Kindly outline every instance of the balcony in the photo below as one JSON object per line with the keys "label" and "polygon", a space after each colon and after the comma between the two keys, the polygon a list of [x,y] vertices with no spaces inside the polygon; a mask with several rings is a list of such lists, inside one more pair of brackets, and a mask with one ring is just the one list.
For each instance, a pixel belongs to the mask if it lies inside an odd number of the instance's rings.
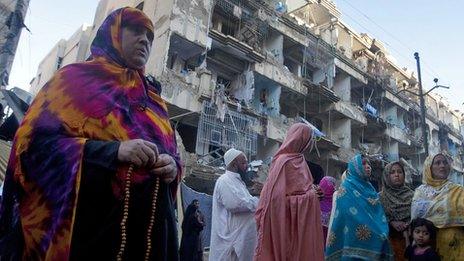
{"label": "balcony", "polygon": [[292,90],[300,94],[305,95],[307,94],[307,87],[302,84],[302,79],[298,77],[292,73],[282,65],[274,64],[267,62],[253,64],[251,70],[277,83],[282,86]]}
{"label": "balcony", "polygon": [[382,97],[388,100],[394,104],[402,108],[407,111],[410,110],[410,106],[405,102],[394,94],[393,92],[389,90],[385,90],[382,95]]}
{"label": "balcony", "polygon": [[408,135],[405,130],[402,129],[395,125],[392,125],[388,124],[387,127],[386,131],[385,129],[385,134],[395,140],[409,146],[410,144],[411,146],[411,140],[410,140]]}
{"label": "balcony", "polygon": [[[291,118],[287,118],[281,114],[280,117],[276,117],[272,118],[269,116],[266,130],[266,134],[268,138],[281,142],[285,139],[287,132],[291,125],[295,123],[295,119]],[[327,137],[321,137],[317,142],[318,149],[331,151],[335,151],[340,149],[340,145],[335,142]]]}
{"label": "balcony", "polygon": [[210,29],[209,35],[213,40],[213,48],[218,48],[230,54],[237,56],[250,62],[255,62],[260,63],[264,61],[265,57],[260,53],[256,51],[252,47],[245,43],[230,35],[226,35],[214,29]]}
{"label": "balcony", "polygon": [[341,101],[338,102],[330,105],[329,105],[325,111],[331,113],[330,117],[333,119],[337,119],[348,118],[354,121],[354,125],[356,125],[365,126],[367,123],[367,119],[364,113],[360,107],[353,104],[349,102]]}
{"label": "balcony", "polygon": [[357,152],[358,151],[352,148],[341,148],[334,152],[328,153],[326,158],[321,161],[328,160],[337,164],[345,164],[349,162],[355,156]]}

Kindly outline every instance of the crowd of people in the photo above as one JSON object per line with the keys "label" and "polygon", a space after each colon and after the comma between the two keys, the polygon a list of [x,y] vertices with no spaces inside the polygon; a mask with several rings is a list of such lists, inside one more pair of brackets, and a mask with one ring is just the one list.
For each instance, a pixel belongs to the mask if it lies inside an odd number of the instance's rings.
{"label": "crowd of people", "polygon": [[[182,239],[179,249],[174,201],[182,172],[174,131],[170,124],[166,104],[161,97],[162,85],[143,74],[154,38],[154,24],[141,10],[127,7],[113,11],[101,25],[91,46],[91,57],[85,62],[73,64],[61,68],[37,95],[16,134],[6,174],[0,212],[0,260],[202,260],[202,244],[200,235],[206,223],[197,201],[193,201],[186,210],[182,224]],[[447,180],[450,173],[450,158],[443,154],[431,155],[424,163],[423,184],[414,191],[405,182],[405,172],[401,162],[392,162],[385,167],[381,192],[377,192],[369,181],[372,171],[368,156],[356,155],[350,162],[339,183],[332,177],[324,177],[316,186],[304,155],[311,152],[315,144],[314,129],[305,123],[295,123],[288,131],[287,136],[273,158],[266,183],[256,186],[261,192],[259,197],[252,196],[246,186],[248,162],[244,153],[235,149],[228,150],[224,156],[226,171],[216,182],[213,197],[210,252],[211,261],[332,260],[462,260],[464,256],[464,188]]]}
{"label": "crowd of people", "polygon": [[[213,226],[211,245],[211,260],[404,260],[446,260],[455,261],[462,260],[464,256],[464,188],[448,180],[451,159],[444,154],[439,154],[428,157],[424,164],[423,184],[414,191],[405,182],[405,170],[401,162],[392,162],[386,165],[382,177],[382,187],[380,193],[375,190],[369,179],[372,174],[369,157],[358,154],[348,164],[347,170],[342,174],[341,183],[337,188],[335,177],[324,176],[318,186],[314,186],[312,176],[303,154],[312,148],[313,140],[311,127],[303,123],[297,123],[290,128],[286,138],[274,157],[270,167],[269,174],[259,198],[251,197],[241,177],[243,169],[233,167],[238,159],[244,167],[245,155],[234,150],[233,156],[241,158],[231,160],[229,150],[225,156],[225,164],[230,167],[224,176],[219,179],[215,187],[212,218],[214,223],[220,222],[220,226]],[[234,179],[225,186],[223,181],[229,178]],[[251,224],[253,214],[257,225]]]}

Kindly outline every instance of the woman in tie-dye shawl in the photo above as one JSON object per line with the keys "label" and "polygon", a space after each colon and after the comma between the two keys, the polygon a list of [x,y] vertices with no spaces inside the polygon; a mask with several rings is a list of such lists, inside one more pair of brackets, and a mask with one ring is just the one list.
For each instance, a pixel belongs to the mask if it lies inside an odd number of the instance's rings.
{"label": "woman in tie-dye shawl", "polygon": [[[87,62],[72,64],[61,68],[38,94],[17,131],[8,167],[4,196],[1,208],[0,236],[1,256],[29,260],[108,260],[115,259],[120,242],[120,225],[122,214],[122,197],[124,180],[130,161],[123,161],[120,156],[122,145],[138,138],[156,146],[160,154],[171,158],[171,180],[161,182],[158,199],[154,230],[152,234],[152,260],[177,260],[177,235],[173,212],[173,199],[181,172],[176,146],[174,132],[170,124],[166,105],[160,95],[161,88],[156,82],[144,77],[144,60],[140,68],[131,68],[129,58],[124,58],[124,29],[142,33],[144,43],[133,47],[140,57],[148,56],[153,38],[153,24],[143,12],[133,8],[122,8],[111,13],[102,24],[91,46],[91,57]],[[150,214],[152,193],[154,186],[153,166],[135,168],[131,192],[126,257],[129,261],[142,259],[145,252],[145,235]]]}

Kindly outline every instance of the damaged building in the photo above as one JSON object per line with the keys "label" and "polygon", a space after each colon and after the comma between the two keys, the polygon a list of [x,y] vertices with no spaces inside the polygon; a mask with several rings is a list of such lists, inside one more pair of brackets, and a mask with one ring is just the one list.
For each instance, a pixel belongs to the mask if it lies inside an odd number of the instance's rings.
{"label": "damaged building", "polygon": [[[341,20],[341,13],[332,1],[324,0],[297,1],[245,0],[190,1],[186,0],[127,0],[123,1],[101,0],[92,27],[82,27],[68,40],[61,41],[45,59],[32,83],[31,89],[36,93],[56,69],[73,62],[85,60],[89,54],[89,44],[106,16],[116,8],[129,5],[143,10],[155,23],[154,43],[146,71],[163,84],[163,97],[168,103],[171,120],[177,131],[183,159],[186,165],[186,183],[196,190],[211,194],[222,163],[222,156],[226,149],[234,147],[244,151],[250,159],[264,165],[260,172],[265,176],[265,168],[283,140],[290,125],[302,118],[316,126],[320,132],[316,150],[307,155],[313,170],[339,178],[350,159],[358,152],[369,153],[374,159],[375,170],[380,172],[386,162],[400,160],[407,165],[409,182],[419,184],[424,156],[420,111],[417,97],[400,90],[418,91],[418,82],[414,73],[397,65],[382,42],[366,34],[357,33]],[[445,150],[452,158],[452,180],[463,184],[463,118],[460,112],[451,110],[445,99],[433,94],[426,96],[427,112],[426,119],[430,154]]]}

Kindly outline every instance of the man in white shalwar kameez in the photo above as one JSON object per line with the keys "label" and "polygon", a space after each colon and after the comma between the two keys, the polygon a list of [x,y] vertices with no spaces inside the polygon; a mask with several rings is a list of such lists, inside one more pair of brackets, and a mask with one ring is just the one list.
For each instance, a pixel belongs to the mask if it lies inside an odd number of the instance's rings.
{"label": "man in white shalwar kameez", "polygon": [[252,196],[247,189],[242,177],[246,176],[247,165],[248,165],[246,157],[243,152],[234,149],[230,149],[225,153],[224,158],[226,169],[226,173],[222,175],[216,182],[213,196],[211,238],[209,261],[252,261],[257,240],[256,224],[254,216],[258,203],[258,198]]}

